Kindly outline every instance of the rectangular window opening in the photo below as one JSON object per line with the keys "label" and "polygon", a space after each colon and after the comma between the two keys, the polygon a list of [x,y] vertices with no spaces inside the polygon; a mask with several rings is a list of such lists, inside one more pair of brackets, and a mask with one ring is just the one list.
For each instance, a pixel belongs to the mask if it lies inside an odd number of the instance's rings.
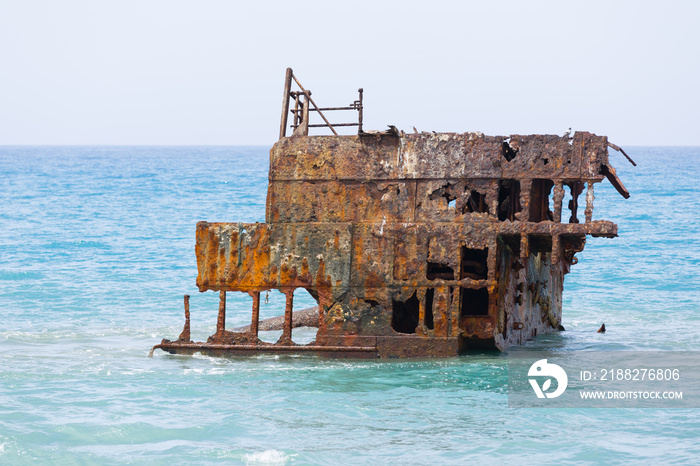
{"label": "rectangular window opening", "polygon": [[400,301],[392,300],[392,318],[391,325],[394,330],[400,333],[414,334],[419,320],[419,303],[415,291],[407,301]]}
{"label": "rectangular window opening", "polygon": [[544,179],[534,179],[532,181],[530,195],[530,212],[529,221],[534,222],[553,221],[553,213],[550,208],[550,195],[554,184],[552,180]]}
{"label": "rectangular window opening", "polygon": [[551,253],[552,249],[552,237],[548,235],[528,235],[528,242],[530,251],[532,254],[543,253]]}
{"label": "rectangular window opening", "polygon": [[464,205],[462,209],[462,213],[488,213],[488,207],[486,203],[486,196],[483,194],[475,190],[471,190],[469,197],[467,201]]}
{"label": "rectangular window opening", "polygon": [[499,180],[498,203],[498,217],[500,221],[510,220],[515,221],[515,214],[521,212],[520,195],[520,182],[516,180],[507,180]]}
{"label": "rectangular window opening", "polygon": [[[584,183],[579,181],[573,181],[565,184],[569,188],[569,192],[566,198],[569,202],[563,205],[566,205],[571,213],[568,222],[575,224],[579,223],[578,216],[578,199],[584,188]],[[562,213],[562,219],[566,218],[565,217],[564,213]]]}
{"label": "rectangular window opening", "polygon": [[476,289],[461,287],[460,308],[460,317],[479,316],[487,316],[488,314],[489,296],[486,288],[482,288]]}
{"label": "rectangular window opening", "polygon": [[428,262],[427,267],[427,279],[430,280],[442,279],[445,280],[454,280],[454,269],[447,264],[442,263]]}
{"label": "rectangular window opening", "polygon": [[487,262],[488,256],[488,248],[482,249],[471,249],[462,245],[461,256],[460,279],[469,278],[476,280],[486,279],[488,275],[488,266]]}
{"label": "rectangular window opening", "polygon": [[512,256],[519,257],[520,255],[520,251],[521,239],[520,235],[509,235],[503,234],[505,235],[500,235],[500,238],[505,245],[507,246],[510,251]]}

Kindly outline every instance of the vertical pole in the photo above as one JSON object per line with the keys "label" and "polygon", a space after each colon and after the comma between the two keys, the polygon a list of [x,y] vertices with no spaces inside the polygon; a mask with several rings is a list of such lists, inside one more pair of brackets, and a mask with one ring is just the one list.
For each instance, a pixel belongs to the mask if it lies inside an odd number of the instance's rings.
{"label": "vertical pole", "polygon": [[[529,242],[527,234],[523,233],[521,235],[520,258],[521,265],[526,266],[528,258],[530,253],[529,246]],[[521,270],[525,270],[524,266]]]}
{"label": "vertical pole", "polygon": [[261,292],[257,291],[252,294],[253,302],[252,317],[251,326],[250,328],[253,335],[257,338],[259,331],[259,320],[260,298],[260,293]]}
{"label": "vertical pole", "polygon": [[362,127],[363,125],[363,88],[359,88],[361,89],[358,89],[359,95],[359,112],[358,121],[359,125],[358,134],[361,134],[363,131]]}
{"label": "vertical pole", "polygon": [[301,121],[302,116],[300,112],[301,107],[300,104],[300,95],[299,93],[295,93],[295,102],[294,123],[294,131],[298,127]]}
{"label": "vertical pole", "polygon": [[178,341],[190,341],[190,318],[189,301],[190,295],[184,295],[185,322],[183,330],[178,339]]}
{"label": "vertical pole", "polygon": [[[531,186],[531,181],[523,180],[523,187],[514,180],[510,180],[512,195],[512,201],[509,206],[509,218],[512,222],[516,220],[516,212],[517,214],[516,206],[529,206]],[[525,209],[523,213],[523,218],[528,218],[529,214],[529,209]]]}
{"label": "vertical pole", "polygon": [[573,223],[578,224],[579,222],[577,215],[578,209],[578,197],[583,189],[581,182],[577,181],[573,181],[570,186],[571,191],[572,199],[569,203],[569,207],[571,211],[571,216],[568,223]]}
{"label": "vertical pole", "polygon": [[553,220],[557,223],[561,223],[562,215],[562,205],[565,194],[564,188],[562,182],[556,182],[554,188],[553,197],[554,207]]}
{"label": "vertical pole", "polygon": [[291,334],[292,330],[292,323],[293,301],[293,294],[294,290],[286,290],[285,293],[286,297],[285,318],[283,330],[283,334],[280,339],[284,344],[291,344],[292,342]]}
{"label": "vertical pole", "polygon": [[224,332],[225,328],[226,301],[226,291],[222,290],[220,292],[219,312],[217,320],[217,326],[216,333],[221,334]]}
{"label": "vertical pole", "polygon": [[[556,265],[559,261],[560,257],[560,250],[561,248],[560,235],[556,234],[552,236],[552,246],[551,261],[552,265]],[[551,284],[551,278],[550,281]]]}
{"label": "vertical pole", "polygon": [[587,184],[586,202],[585,217],[585,223],[590,223],[592,220],[593,205],[593,201],[595,197],[594,192],[593,184],[590,180]]}
{"label": "vertical pole", "polygon": [[419,308],[418,323],[415,330],[415,333],[422,334],[422,330],[425,325],[426,294],[427,289],[422,291],[423,295],[419,297],[417,292],[417,296],[419,303]]}
{"label": "vertical pole", "polygon": [[498,179],[490,181],[487,191],[487,198],[491,199],[491,203],[489,206],[489,215],[495,218],[498,218],[499,212],[499,203],[498,201],[499,197],[499,193],[500,183]]}
{"label": "vertical pole", "polygon": [[286,129],[289,110],[289,100],[290,96],[291,86],[292,77],[293,73],[291,68],[287,68],[286,72],[283,99],[282,111],[280,131],[280,139],[286,136]]}
{"label": "vertical pole", "polygon": [[[541,200],[541,183],[534,180],[522,180],[521,185],[525,200],[520,204],[526,207],[523,211],[521,220],[523,219],[529,222],[537,222],[541,220],[540,215],[542,211]],[[512,216],[511,220],[515,220],[516,204],[514,202],[509,205],[512,206]],[[515,186],[515,182],[513,182],[513,186]]]}
{"label": "vertical pole", "polygon": [[308,136],[309,128],[308,129],[309,123],[309,107],[310,93],[307,91],[305,91],[305,98],[303,104],[302,120],[301,125],[302,130],[301,133],[302,136]]}
{"label": "vertical pole", "polygon": [[319,337],[325,337],[326,333],[325,310],[330,308],[332,304],[322,295],[319,300],[319,323],[317,335],[317,341],[319,341]]}

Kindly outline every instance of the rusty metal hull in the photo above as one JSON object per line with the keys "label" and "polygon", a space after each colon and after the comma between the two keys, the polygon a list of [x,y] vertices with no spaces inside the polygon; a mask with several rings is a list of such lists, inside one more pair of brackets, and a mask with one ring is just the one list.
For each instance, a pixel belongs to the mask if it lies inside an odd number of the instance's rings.
{"label": "rusty metal hull", "polygon": [[249,356],[261,354],[279,355],[284,354],[301,354],[335,358],[369,359],[386,358],[431,357],[447,357],[459,354],[460,338],[437,338],[427,339],[416,336],[386,336],[354,339],[353,344],[323,345],[313,343],[306,345],[284,345],[259,342],[251,344],[225,344],[205,342],[177,341],[164,340],[153,348],[162,350],[174,354],[190,354],[199,353],[211,356]]}
{"label": "rusty metal hull", "polygon": [[377,359],[377,347],[342,346],[294,345],[250,344],[219,344],[199,342],[184,342],[164,340],[152,349],[161,349],[172,354],[184,354],[188,355],[199,353],[210,356],[249,356],[261,354],[271,354],[275,355],[286,354],[305,354],[319,356],[326,356],[338,358],[343,357],[350,358]]}
{"label": "rusty metal hull", "polygon": [[[622,186],[608,162],[607,138],[577,131],[573,138],[547,135],[495,137],[474,133],[383,134],[352,136],[298,136],[282,138],[270,151],[270,170],[265,223],[198,223],[196,236],[197,284],[200,291],[220,291],[222,301],[216,333],[205,343],[189,342],[189,334],[177,341],[164,340],[159,348],[174,353],[204,352],[215,354],[302,352],[333,356],[392,357],[454,356],[473,348],[505,349],[541,334],[561,329],[563,280],[589,236],[617,237],[617,226],[612,222],[593,219],[594,184],[607,177]],[[296,288],[305,288],[319,303],[319,326],[316,341],[307,347],[291,344],[293,293]],[[265,344],[256,337],[260,292],[276,289],[287,295],[284,332],[277,344]],[[226,292],[241,292],[253,295],[252,324],[247,332],[225,331]]]}

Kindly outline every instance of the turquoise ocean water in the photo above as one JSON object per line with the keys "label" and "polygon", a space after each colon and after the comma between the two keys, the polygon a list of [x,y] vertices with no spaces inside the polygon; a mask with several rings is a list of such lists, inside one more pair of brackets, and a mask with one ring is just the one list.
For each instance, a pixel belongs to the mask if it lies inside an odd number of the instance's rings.
{"label": "turquoise ocean water", "polygon": [[[194,232],[197,220],[263,222],[269,151],[263,147],[0,147],[0,464],[210,464],[339,464],[507,462],[515,464],[597,462],[697,463],[700,456],[700,410],[647,409],[508,409],[506,356],[490,352],[443,360],[355,361],[265,356],[237,359],[169,355],[159,351],[150,359],[147,351],[162,338],[177,338],[183,323],[182,294],[191,294],[192,339],[203,340],[214,331],[218,295],[198,292],[195,286]],[[619,239],[591,238],[565,282],[563,323],[567,331],[528,342],[525,350],[700,350],[700,148],[629,147],[626,151],[640,164],[635,169],[617,152],[610,159],[633,196],[625,201],[606,181],[596,186],[594,219],[609,219],[619,224]],[[230,293],[228,327],[248,323],[250,302]],[[278,315],[285,305],[277,292],[262,309],[263,318]],[[294,308],[314,304],[309,296],[299,295]],[[300,342],[313,339],[313,331],[294,332]],[[606,334],[595,333],[602,322],[609,328]]]}

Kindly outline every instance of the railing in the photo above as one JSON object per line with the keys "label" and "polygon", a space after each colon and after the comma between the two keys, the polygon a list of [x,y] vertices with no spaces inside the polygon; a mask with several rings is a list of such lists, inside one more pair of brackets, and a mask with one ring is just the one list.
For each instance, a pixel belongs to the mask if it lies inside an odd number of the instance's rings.
{"label": "railing", "polygon": [[[334,135],[339,135],[334,127],[347,127],[358,126],[358,134],[362,134],[363,110],[363,88],[358,89],[359,98],[346,107],[330,107],[322,108],[318,107],[311,97],[311,92],[305,89],[296,77],[295,77],[291,68],[287,68],[286,72],[280,132],[280,139],[286,136],[289,115],[293,115],[293,124],[289,125],[294,131],[292,136],[308,136],[309,128],[326,127],[330,129]],[[330,123],[323,112],[330,111],[337,111],[340,110],[354,110],[358,112],[358,123]],[[309,124],[309,118],[310,112],[317,112],[324,122],[323,124]],[[298,91],[292,91],[292,81],[294,81],[300,90]],[[294,103],[294,108],[290,110],[290,104],[293,99]]]}

